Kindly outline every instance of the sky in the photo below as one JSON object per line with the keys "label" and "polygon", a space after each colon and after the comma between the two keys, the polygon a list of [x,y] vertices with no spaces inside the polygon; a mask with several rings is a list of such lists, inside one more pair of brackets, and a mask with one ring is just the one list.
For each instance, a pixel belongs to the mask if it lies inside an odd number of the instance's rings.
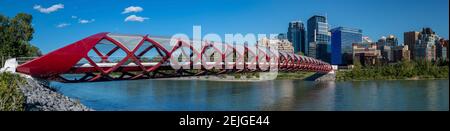
{"label": "sky", "polygon": [[30,42],[41,49],[44,54],[97,33],[104,32],[111,32],[125,34],[137,34],[155,36],[165,36],[170,37],[177,33],[183,33],[191,37],[194,24],[201,26],[202,34],[215,33],[222,37],[226,34],[246,33],[263,34],[271,34],[286,33],[290,21],[301,21],[306,22],[308,18],[314,15],[326,15],[331,28],[340,26],[358,28],[363,30],[363,35],[368,36],[375,41],[382,37],[392,34],[399,38],[399,43],[403,42],[403,33],[407,31],[419,31],[424,27],[431,27],[438,35],[447,39],[449,38],[449,0],[443,0],[312,0],[157,0],[48,0],[0,0],[0,14],[12,17],[21,12],[33,15],[33,26],[35,30],[34,39]]}

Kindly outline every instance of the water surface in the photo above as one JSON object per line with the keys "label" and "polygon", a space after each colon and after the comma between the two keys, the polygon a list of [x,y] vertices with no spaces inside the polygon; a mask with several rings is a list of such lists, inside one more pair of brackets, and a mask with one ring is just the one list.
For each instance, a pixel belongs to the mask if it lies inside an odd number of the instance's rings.
{"label": "water surface", "polygon": [[391,111],[403,111],[440,110],[449,111],[449,80],[425,80],[369,81],[338,82],[316,83],[308,81],[294,80],[279,80],[260,82],[225,82],[190,80],[136,80],[134,81],[96,82],[92,83],[52,83],[52,85],[57,87],[60,92],[70,97],[78,99],[84,104],[96,110],[111,110],[166,111],[264,111],[317,111],[346,111],[373,110],[382,111],[386,110]]}

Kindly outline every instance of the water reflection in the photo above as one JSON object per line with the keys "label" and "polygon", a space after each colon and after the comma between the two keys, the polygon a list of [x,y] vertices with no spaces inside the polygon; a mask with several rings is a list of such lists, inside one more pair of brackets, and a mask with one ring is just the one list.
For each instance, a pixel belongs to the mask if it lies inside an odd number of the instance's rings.
{"label": "water reflection", "polygon": [[74,84],[52,83],[58,87],[60,92],[71,97],[76,98],[86,105],[98,110],[167,110],[174,111],[181,110],[185,111],[194,110],[213,110],[218,111],[227,110],[242,111],[275,110],[287,111],[290,110],[305,110],[336,111],[345,110],[448,110],[448,87],[449,83],[448,80],[404,81],[375,81],[353,82],[332,82],[318,83],[295,80],[280,80],[260,82],[231,82],[199,81],[149,80],[139,80],[135,81],[100,82],[92,83],[80,83]]}

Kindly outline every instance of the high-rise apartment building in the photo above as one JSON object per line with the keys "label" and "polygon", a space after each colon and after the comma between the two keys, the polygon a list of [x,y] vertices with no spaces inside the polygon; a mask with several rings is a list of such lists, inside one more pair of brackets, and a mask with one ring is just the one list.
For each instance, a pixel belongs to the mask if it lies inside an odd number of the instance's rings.
{"label": "high-rise apartment building", "polygon": [[431,28],[423,28],[419,35],[419,38],[415,45],[414,58],[414,59],[418,60],[419,59],[425,59],[430,61],[432,60],[436,60],[436,43],[438,43],[440,38],[439,37]]}

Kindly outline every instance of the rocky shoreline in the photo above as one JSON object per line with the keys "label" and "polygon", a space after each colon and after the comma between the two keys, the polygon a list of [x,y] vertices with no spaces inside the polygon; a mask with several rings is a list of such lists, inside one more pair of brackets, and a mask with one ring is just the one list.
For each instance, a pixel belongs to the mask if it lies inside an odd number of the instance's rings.
{"label": "rocky shoreline", "polygon": [[25,110],[28,111],[93,111],[93,109],[91,109],[85,106],[78,101],[79,100],[72,99],[57,92],[48,87],[44,86],[46,84],[44,84],[40,81],[30,78],[23,78],[25,79],[25,83],[19,86],[24,95],[26,99]]}

